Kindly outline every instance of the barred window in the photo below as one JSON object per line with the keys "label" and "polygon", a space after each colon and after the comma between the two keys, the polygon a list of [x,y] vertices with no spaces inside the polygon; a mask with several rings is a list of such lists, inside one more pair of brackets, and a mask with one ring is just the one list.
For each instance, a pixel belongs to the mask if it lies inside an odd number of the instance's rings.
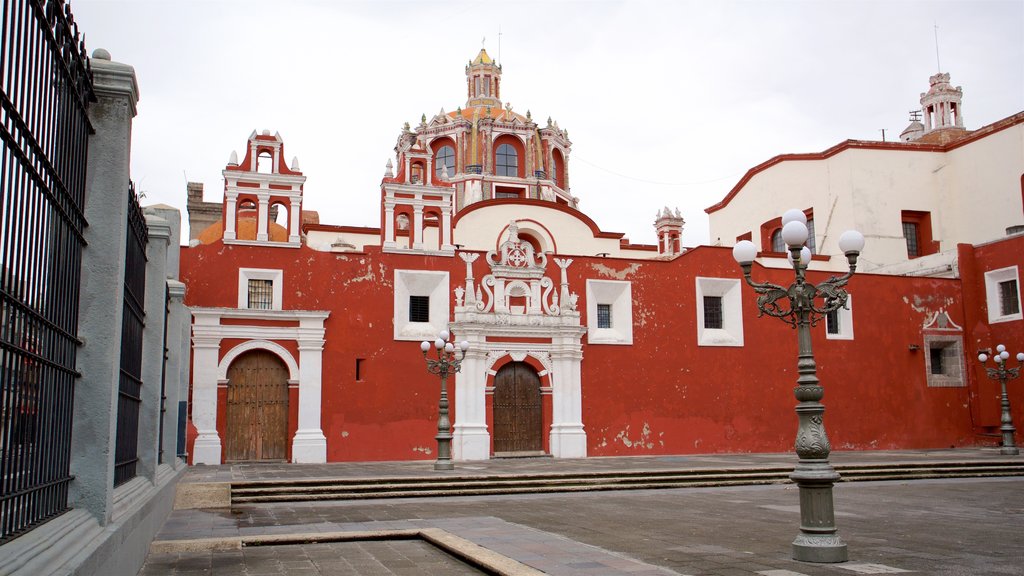
{"label": "barred window", "polygon": [[273,309],[273,281],[260,279],[248,279],[248,309]]}
{"label": "barred window", "polygon": [[904,237],[905,237],[907,247],[908,257],[913,258],[918,257],[920,254],[918,224],[915,222],[904,221],[902,224]]}
{"label": "barred window", "polygon": [[723,329],[723,317],[722,296],[703,296],[704,306],[704,329]]}
{"label": "barred window", "polygon": [[611,315],[611,304],[597,304],[597,320],[598,328],[612,328]]}
{"label": "barred window", "polygon": [[1018,297],[1018,288],[1016,279],[999,282],[999,290],[1000,312],[1002,316],[1006,316],[1020,313],[1020,303]]}
{"label": "barred window", "polygon": [[409,296],[409,322],[429,322],[429,312],[430,300],[429,296]]}
{"label": "barred window", "polygon": [[929,348],[930,360],[930,370],[931,374],[942,375],[946,374],[944,363],[944,352],[945,348],[940,346],[934,346]]}
{"label": "barred window", "polygon": [[840,326],[839,309],[829,311],[826,315],[826,330],[828,334],[841,334]]}

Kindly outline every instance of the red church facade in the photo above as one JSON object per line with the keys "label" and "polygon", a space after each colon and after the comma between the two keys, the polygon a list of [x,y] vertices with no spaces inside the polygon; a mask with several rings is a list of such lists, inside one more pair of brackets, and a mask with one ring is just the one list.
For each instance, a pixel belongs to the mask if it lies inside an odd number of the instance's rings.
{"label": "red church facade", "polygon": [[[418,343],[447,328],[471,344],[461,371],[451,384],[455,460],[543,454],[559,457],[790,451],[795,431],[796,334],[786,323],[758,316],[755,300],[728,248],[705,246],[681,250],[682,217],[666,208],[657,215],[658,246],[635,246],[618,234],[601,231],[569,191],[571,143],[556,122],[541,126],[500,103],[500,68],[483,51],[467,67],[467,106],[402,131],[383,184],[380,228],[325,225],[301,209],[305,178],[296,162],[286,165],[279,135],[251,134],[244,158],[229,161],[219,221],[209,224],[181,254],[181,274],[193,316],[190,456],[194,464],[273,459],[300,462],[434,459],[439,379],[427,373]],[[849,281],[850,308],[814,329],[814,349],[827,407],[826,424],[834,449],[908,449],[992,445],[999,441],[998,384],[987,379],[975,356],[995,344],[1024,345],[1024,320],[1017,314],[991,316],[993,282],[1018,269],[1024,249],[1024,235],[976,246],[960,245],[958,279],[858,274]],[[754,277],[788,286],[793,271],[754,264]],[[1010,387],[1014,421],[1024,423],[1024,386]],[[811,282],[827,279],[828,256],[817,256],[808,273]]]}

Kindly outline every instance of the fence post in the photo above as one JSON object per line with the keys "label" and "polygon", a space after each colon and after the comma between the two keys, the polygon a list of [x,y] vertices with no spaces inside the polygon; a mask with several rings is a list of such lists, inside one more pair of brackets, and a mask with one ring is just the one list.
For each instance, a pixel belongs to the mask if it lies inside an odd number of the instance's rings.
{"label": "fence post", "polygon": [[124,288],[131,126],[138,99],[138,88],[134,70],[131,66],[111,61],[108,51],[99,49],[90,60],[97,101],[90,106],[89,116],[95,131],[90,138],[86,185],[86,202],[84,212],[89,225],[85,232],[86,246],[83,251],[79,319],[79,336],[83,343],[77,355],[77,369],[82,374],[75,387],[75,416],[73,424],[71,469],[76,479],[71,483],[70,505],[93,513],[102,526],[110,521],[112,509],[115,441],[121,342],[121,324]]}
{"label": "fence post", "polygon": [[138,445],[139,468],[136,474],[154,480],[158,463],[161,409],[161,382],[165,359],[164,338],[165,311],[167,294],[167,255],[171,232],[170,224],[158,215],[150,213],[145,216],[148,233],[145,294],[146,320],[142,338],[143,355],[141,376],[144,383],[142,390],[138,431],[139,440]]}

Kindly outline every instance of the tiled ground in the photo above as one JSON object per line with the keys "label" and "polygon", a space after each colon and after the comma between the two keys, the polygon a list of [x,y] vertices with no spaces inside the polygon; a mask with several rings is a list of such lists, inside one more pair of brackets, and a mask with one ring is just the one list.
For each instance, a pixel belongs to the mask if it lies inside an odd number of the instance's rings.
{"label": "tiled ground", "polygon": [[235,551],[150,555],[139,576],[191,576],[220,575],[269,576],[361,576],[366,575],[399,576],[420,576],[426,574],[470,576],[484,573],[441,551],[426,542],[413,540],[347,542],[278,546],[250,547]]}
{"label": "tiled ground", "polygon": [[578,575],[652,573],[710,576],[839,576],[904,573],[938,576],[1024,576],[1024,478],[910,481],[840,484],[834,490],[840,535],[849,543],[851,562],[837,565],[804,564],[789,559],[789,545],[799,525],[797,490],[794,486],[775,486],[445,498],[245,506],[233,510],[175,511],[157,539],[435,526],[551,574]]}

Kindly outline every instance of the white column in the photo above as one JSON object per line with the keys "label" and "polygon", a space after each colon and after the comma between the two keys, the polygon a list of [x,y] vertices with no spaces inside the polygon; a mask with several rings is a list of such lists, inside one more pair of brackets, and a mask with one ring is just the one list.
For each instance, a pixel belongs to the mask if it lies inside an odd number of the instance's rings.
{"label": "white column", "polygon": [[229,191],[226,195],[226,209],[224,230],[223,237],[226,240],[232,240],[236,239],[236,234],[235,230],[236,226],[236,213],[237,193]]}
{"label": "white column", "polygon": [[301,230],[300,231],[301,199],[294,198],[290,200],[289,217],[289,236],[288,241],[291,243],[299,243]]}
{"label": "white column", "polygon": [[395,206],[393,202],[386,201],[384,204],[384,239],[383,248],[396,248],[394,224],[394,208]]}
{"label": "white column", "polygon": [[257,228],[256,241],[262,241],[264,242],[269,240],[268,232],[269,210],[269,191],[261,191],[257,193],[258,205]]}
{"label": "white column", "polygon": [[451,209],[449,205],[442,208],[441,235],[441,250],[445,250],[450,251],[456,249],[452,243],[451,232]]}
{"label": "white column", "polygon": [[300,331],[309,331],[317,337],[304,337],[298,342],[299,356],[298,426],[292,445],[292,461],[296,463],[326,463],[327,441],[321,428],[322,394],[322,352],[324,347],[322,318],[300,320]]}
{"label": "white column", "polygon": [[552,381],[552,423],[550,435],[550,448],[552,456],[559,458],[582,458],[587,456],[586,435],[582,421],[581,374],[580,370],[581,354],[577,352],[562,352],[552,355],[553,368]]}
{"label": "white column", "polygon": [[[193,363],[192,420],[197,429],[198,434],[193,449],[193,463],[217,465],[221,463],[222,446],[216,426],[218,377],[217,372],[220,340],[213,338],[193,338]],[[207,320],[219,324],[219,318],[202,318],[196,317],[196,324]]]}
{"label": "white column", "polygon": [[456,374],[454,390],[455,418],[452,447],[454,460],[486,460],[490,458],[490,435],[487,429],[486,418],[486,402],[485,391],[487,375],[486,370],[486,350],[482,349],[483,339],[470,341],[470,349],[463,361],[460,373]]}
{"label": "white column", "polygon": [[413,232],[414,236],[413,245],[413,249],[420,250],[424,249],[423,230],[423,207],[417,204],[414,208],[414,221]]}
{"label": "white column", "polygon": [[929,110],[929,106],[925,105],[921,107],[924,113],[924,124],[926,132],[931,130],[932,119],[932,115]]}

